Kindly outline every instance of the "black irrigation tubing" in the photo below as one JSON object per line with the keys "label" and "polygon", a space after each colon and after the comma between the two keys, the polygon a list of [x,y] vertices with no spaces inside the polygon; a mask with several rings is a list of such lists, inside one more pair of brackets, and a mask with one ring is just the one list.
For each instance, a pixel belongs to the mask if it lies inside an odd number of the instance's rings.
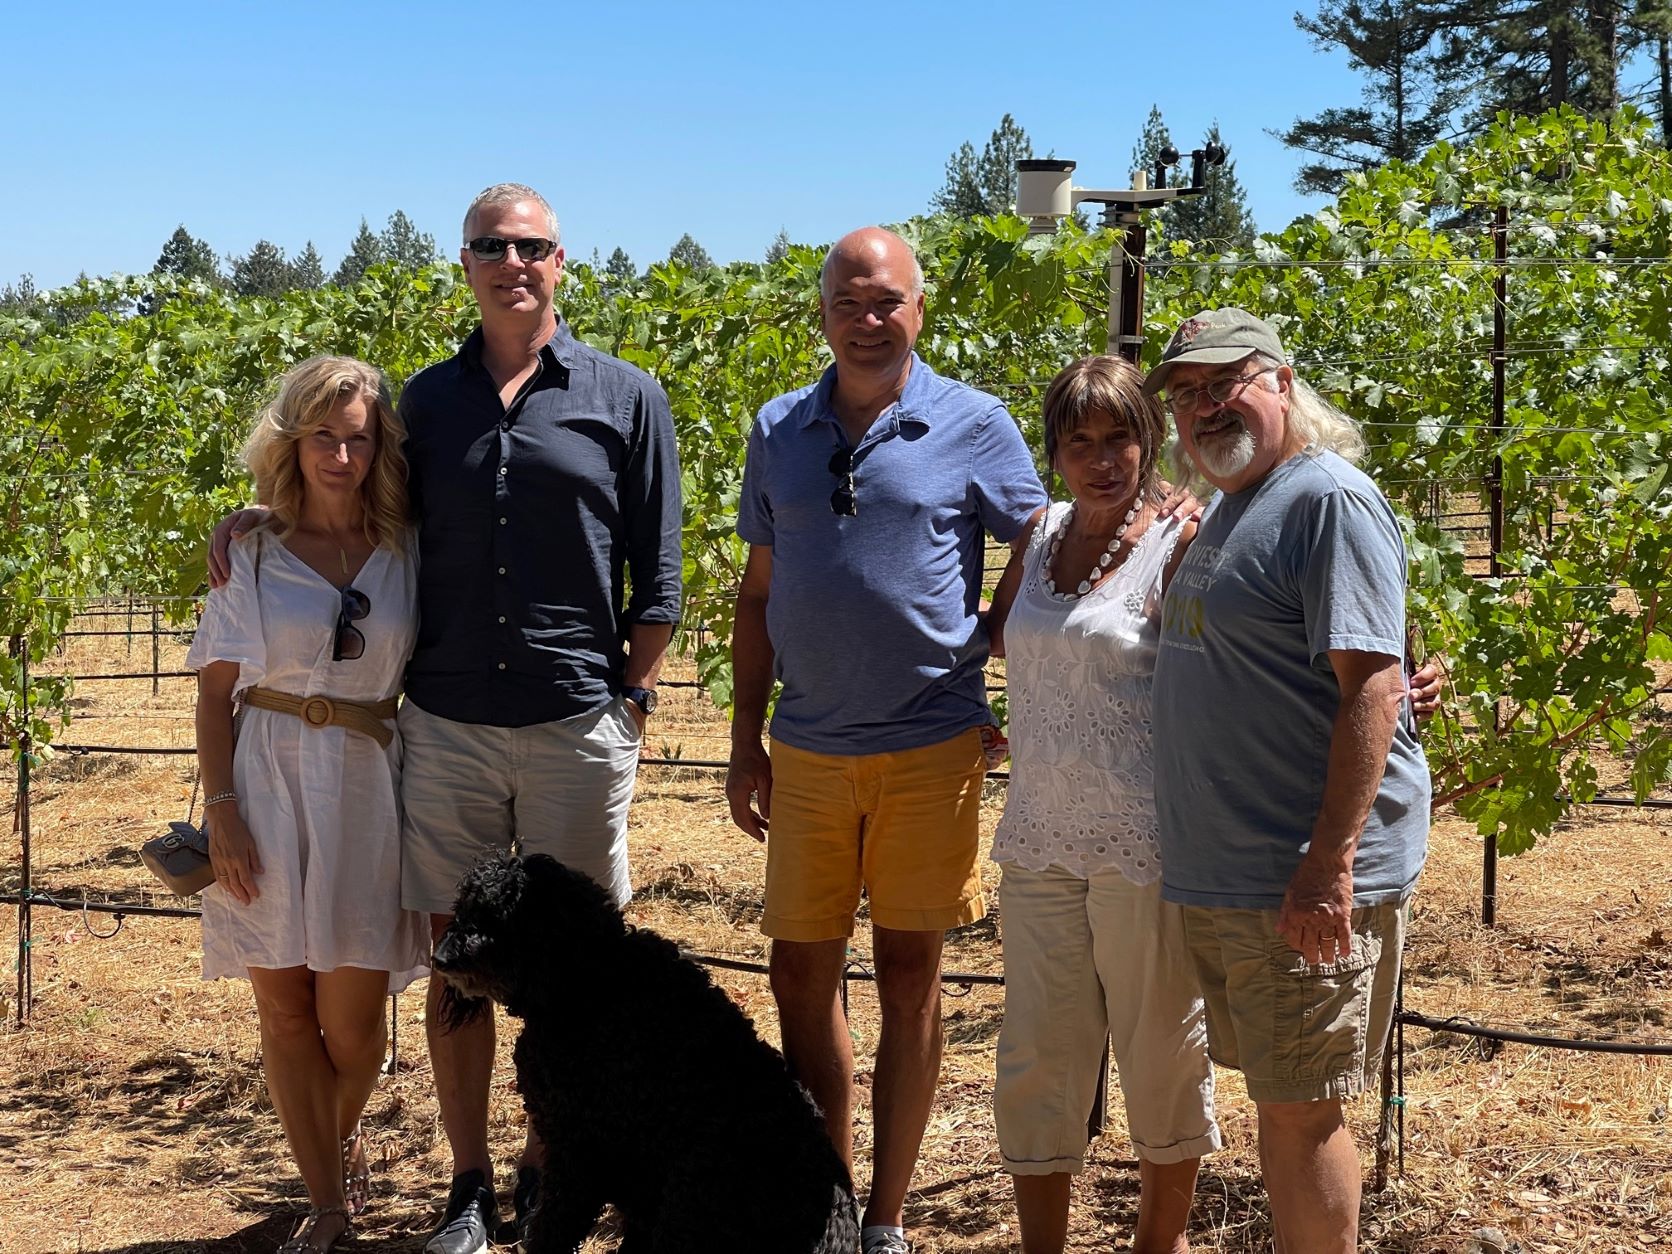
{"label": "black irrigation tubing", "polygon": [[[1647,1043],[1562,1037],[1488,1027],[1459,1015],[1441,1019],[1402,1009],[1395,1018],[1405,1025],[1477,1038],[1540,1047],[1639,1056],[1672,1056],[1672,1043]],[[188,907],[162,907],[115,901],[65,900],[51,894],[33,890],[26,893],[0,893],[0,903],[42,905],[70,912],[99,913],[117,916],[188,918],[201,917],[201,910]],[[679,952],[685,957],[706,967],[767,976],[770,967],[763,963],[704,953],[680,947]],[[994,973],[942,972],[940,983],[962,986],[1004,986],[1004,977]],[[862,966],[850,966],[843,978],[864,982],[875,982],[875,974]]]}
{"label": "black irrigation tubing", "polygon": [[1624,1041],[1558,1037],[1542,1034],[1487,1027],[1460,1015],[1441,1019],[1402,1009],[1395,1017],[1398,1022],[1439,1032],[1447,1032],[1486,1040],[1576,1051],[1643,1056],[1672,1056],[1672,1043],[1637,1043]]}
{"label": "black irrigation tubing", "polygon": [[118,630],[91,630],[67,631],[59,634],[59,639],[75,638],[153,636],[164,637],[189,635],[192,631],[191,627],[171,628],[161,625],[155,632],[149,629],[132,631]]}
{"label": "black irrigation tubing", "polygon": [[142,680],[184,678],[196,677],[197,672],[188,670],[175,671],[99,674],[86,675],[76,674],[58,674],[36,673],[35,679],[63,679],[72,680],[77,683],[99,680]]}
{"label": "black irrigation tubing", "polygon": [[[119,919],[127,917],[201,918],[202,910],[190,907],[163,907],[118,901],[71,900],[36,890],[21,893],[0,893],[0,904],[27,904],[51,907],[68,912],[107,914]],[[766,976],[770,971],[766,964],[690,950],[682,946],[678,950],[685,957],[704,966]],[[1003,975],[967,972],[943,972],[941,983],[963,986],[980,985],[1003,986]],[[846,973],[844,978],[863,982],[876,980],[874,974],[863,966],[854,965]]]}
{"label": "black irrigation tubing", "polygon": [[67,900],[35,889],[20,893],[0,893],[0,903],[20,905],[25,904],[47,906],[70,912],[111,914],[119,918],[128,915],[179,918],[196,918],[201,916],[201,910],[188,907],[162,907],[116,901]]}
{"label": "black irrigation tubing", "polygon": [[[762,963],[693,951],[682,946],[678,948],[682,956],[700,964],[720,969],[763,975],[769,974],[769,967]],[[955,972],[943,972],[940,977],[941,984],[1004,986],[1004,976],[987,973]],[[843,978],[861,982],[875,982],[875,974],[862,965],[851,963]]]}
{"label": "black irrigation tubing", "polygon": [[195,755],[196,747],[178,748],[115,746],[68,744],[52,744],[51,748],[62,753],[81,755],[99,753],[166,756],[171,755]]}

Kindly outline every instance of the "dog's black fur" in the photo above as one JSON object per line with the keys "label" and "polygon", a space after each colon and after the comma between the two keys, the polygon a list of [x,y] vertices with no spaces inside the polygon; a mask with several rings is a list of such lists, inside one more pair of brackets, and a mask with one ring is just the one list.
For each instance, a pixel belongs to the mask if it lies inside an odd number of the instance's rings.
{"label": "dog's black fur", "polygon": [[452,1026],[483,1012],[490,997],[525,1022],[515,1050],[519,1088],[547,1155],[543,1192],[524,1248],[531,1254],[570,1254],[593,1229],[605,1203],[614,1204],[623,1222],[620,1254],[853,1254],[859,1233],[851,1181],[809,1096],[792,1078],[781,1055],[757,1037],[750,1022],[702,969],[653,932],[630,929],[602,887],[546,855],[480,861],[463,882],[452,923],[437,946],[433,967],[449,983],[442,1016]]}

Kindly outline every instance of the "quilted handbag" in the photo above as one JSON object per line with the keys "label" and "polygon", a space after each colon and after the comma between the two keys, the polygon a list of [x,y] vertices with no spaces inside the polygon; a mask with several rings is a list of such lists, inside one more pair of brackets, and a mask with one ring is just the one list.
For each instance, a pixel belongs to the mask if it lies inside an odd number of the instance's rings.
{"label": "quilted handbag", "polygon": [[147,841],[142,846],[140,852],[143,863],[161,883],[177,896],[185,897],[199,892],[215,880],[209,854],[209,840],[207,831],[185,821],[169,822],[167,833]]}

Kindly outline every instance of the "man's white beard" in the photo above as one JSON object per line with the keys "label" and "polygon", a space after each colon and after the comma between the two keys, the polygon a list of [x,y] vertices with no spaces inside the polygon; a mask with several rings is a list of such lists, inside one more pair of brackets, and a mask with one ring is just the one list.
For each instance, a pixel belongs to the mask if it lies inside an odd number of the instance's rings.
{"label": "man's white beard", "polygon": [[1245,427],[1235,428],[1235,434],[1218,435],[1205,442],[1197,441],[1195,448],[1205,473],[1221,478],[1230,478],[1239,474],[1250,465],[1257,451],[1255,440]]}

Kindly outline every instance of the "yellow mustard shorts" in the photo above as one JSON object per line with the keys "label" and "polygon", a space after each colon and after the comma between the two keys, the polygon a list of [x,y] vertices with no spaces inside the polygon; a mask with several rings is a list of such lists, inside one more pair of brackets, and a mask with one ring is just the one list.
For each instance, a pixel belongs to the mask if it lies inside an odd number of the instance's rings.
{"label": "yellow mustard shorts", "polygon": [[979,811],[985,764],[979,730],[972,727],[946,741],[914,749],[866,755],[830,755],[800,750],[776,740],[771,746],[772,781],[763,933],[777,940],[810,942],[851,937],[862,891],[869,899],[872,925],[903,931],[942,931],[980,919],[987,911],[979,877]]}

